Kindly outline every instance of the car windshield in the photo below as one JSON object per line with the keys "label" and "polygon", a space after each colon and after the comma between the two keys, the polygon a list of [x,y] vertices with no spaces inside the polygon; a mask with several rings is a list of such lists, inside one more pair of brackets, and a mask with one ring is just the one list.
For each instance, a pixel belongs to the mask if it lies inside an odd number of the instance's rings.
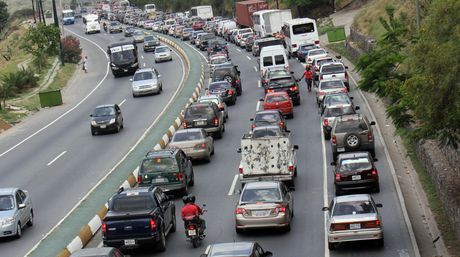
{"label": "car windshield", "polygon": [[262,129],[254,129],[253,134],[253,138],[272,137],[281,136],[281,131],[278,129],[280,128],[273,128],[267,129],[269,128],[263,128],[262,126]]}
{"label": "car windshield", "polygon": [[240,35],[246,33],[252,32],[252,29],[240,29],[239,32]]}
{"label": "car windshield", "polygon": [[14,207],[14,200],[12,195],[1,195],[0,198],[0,211],[5,211],[12,210]]}
{"label": "car windshield", "polygon": [[314,45],[301,45],[299,48],[300,51],[306,51],[316,48],[316,46]]}
{"label": "car windshield", "polygon": [[143,39],[146,41],[153,41],[155,39],[154,36],[147,36]]}
{"label": "car windshield", "polygon": [[241,198],[241,202],[248,203],[269,202],[278,202],[282,201],[281,197],[280,192],[277,188],[265,188],[257,189],[259,188],[255,188],[253,189],[245,189],[243,193]]}
{"label": "car windshield", "polygon": [[157,47],[155,50],[156,53],[160,53],[169,52],[169,49],[166,47]]}
{"label": "car windshield", "polygon": [[344,66],[340,65],[324,65],[326,66],[322,66],[321,72],[324,73],[341,73],[345,72],[345,70]]}
{"label": "car windshield", "polygon": [[218,57],[220,58],[215,58],[211,59],[211,64],[222,64],[227,62],[227,58],[223,57]]}
{"label": "car windshield", "polygon": [[349,114],[353,114],[355,113],[354,109],[350,106],[346,106],[348,107],[341,107],[327,108],[324,115],[326,117],[336,117]]}
{"label": "car windshield", "polygon": [[228,88],[228,84],[226,83],[213,83],[209,85],[209,89],[210,91],[219,90],[226,90]]}
{"label": "car windshield", "polygon": [[310,50],[309,52],[309,56],[319,55],[324,54],[326,54],[326,51],[322,49],[318,50]]}
{"label": "car windshield", "polygon": [[214,115],[213,111],[212,107],[211,109],[208,105],[197,105],[187,108],[186,115],[186,116],[199,117],[205,117],[209,116]]}
{"label": "car windshield", "polygon": [[113,201],[112,205],[112,209],[113,211],[122,212],[129,212],[138,211],[151,210],[156,207],[155,203],[150,196],[146,195],[128,195],[130,196],[116,197]]}
{"label": "car windshield", "polygon": [[172,141],[175,142],[180,142],[187,141],[198,140],[203,139],[202,133],[199,131],[183,131],[179,132],[175,132],[177,133],[175,134]]}
{"label": "car windshield", "polygon": [[336,216],[350,215],[363,214],[376,213],[375,209],[370,201],[350,201],[348,202],[338,202],[334,207],[333,214],[331,215]]}
{"label": "car windshield", "polygon": [[171,171],[177,171],[178,169],[176,159],[171,157],[156,157],[154,158],[144,159],[142,163],[141,171],[144,173],[158,172]]}
{"label": "car windshield", "polygon": [[93,113],[93,117],[100,117],[107,116],[111,116],[115,115],[115,109],[112,107],[98,107],[100,108],[96,108]]}
{"label": "car windshield", "polygon": [[342,81],[340,80],[332,80],[330,81],[322,81],[320,84],[320,89],[323,90],[333,89],[340,88],[344,87],[344,85]]}
{"label": "car windshield", "polygon": [[134,50],[123,50],[125,51],[113,52],[113,50],[111,54],[112,58],[112,62],[116,64],[117,63],[124,63],[130,61],[131,61],[135,58],[134,54]]}
{"label": "car windshield", "polygon": [[254,121],[259,122],[267,122],[271,123],[278,122],[280,119],[279,115],[276,113],[265,113],[261,114],[256,114]]}
{"label": "car windshield", "polygon": [[289,101],[289,97],[286,95],[268,95],[265,100],[265,102],[270,103],[282,102]]}
{"label": "car windshield", "polygon": [[154,78],[154,74],[151,72],[139,72],[135,74],[133,80],[134,81],[150,80]]}
{"label": "car windshield", "polygon": [[340,162],[340,167],[339,172],[358,171],[368,170],[372,168],[372,165],[367,157],[358,157],[357,158],[343,159]]}

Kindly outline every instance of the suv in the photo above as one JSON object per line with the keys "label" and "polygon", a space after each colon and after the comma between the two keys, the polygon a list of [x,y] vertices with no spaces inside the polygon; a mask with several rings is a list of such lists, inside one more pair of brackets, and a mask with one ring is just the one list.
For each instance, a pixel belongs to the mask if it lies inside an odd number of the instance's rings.
{"label": "suv", "polygon": [[373,121],[369,122],[365,115],[359,114],[353,114],[351,115],[346,115],[337,117],[334,122],[331,133],[331,144],[333,160],[336,160],[338,154],[346,152],[361,151],[369,151],[374,158],[375,152],[374,136],[372,127],[376,123]]}
{"label": "suv", "polygon": [[334,62],[336,63],[329,63],[325,64],[320,67],[319,76],[319,82],[323,81],[324,80],[338,79],[342,80],[346,87],[349,93],[350,90],[349,81],[348,75],[346,70],[348,67],[339,62]]}
{"label": "suv", "polygon": [[164,190],[162,191],[179,191],[181,195],[187,195],[189,187],[194,185],[194,174],[192,164],[191,162],[182,149],[169,149],[167,150],[154,150],[147,153],[142,162],[137,180],[140,187],[151,186],[158,186]]}
{"label": "suv", "polygon": [[203,103],[193,103],[188,107],[186,108],[184,117],[182,125],[183,125],[183,128],[204,128],[208,134],[214,134],[217,138],[221,138],[223,133],[225,130],[224,122],[224,118],[220,109],[215,103],[211,102],[207,102]]}
{"label": "suv", "polygon": [[282,91],[287,92],[292,101],[295,106],[300,105],[301,101],[298,83],[297,85],[298,80],[293,76],[293,72],[289,72],[288,70],[282,69],[267,69],[267,71],[262,78],[262,82],[264,86],[265,93],[278,92]]}
{"label": "suv", "polygon": [[217,65],[215,66],[213,72],[212,70],[211,76],[212,82],[221,81],[226,81],[232,84],[232,85],[236,90],[238,96],[242,95],[242,87],[240,77],[240,71],[238,70],[238,66],[231,63],[224,63],[226,64]]}

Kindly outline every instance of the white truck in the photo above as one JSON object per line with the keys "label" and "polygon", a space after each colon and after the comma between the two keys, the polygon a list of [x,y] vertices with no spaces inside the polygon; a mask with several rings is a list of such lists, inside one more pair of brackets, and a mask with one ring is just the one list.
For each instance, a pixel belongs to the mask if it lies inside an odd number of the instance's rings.
{"label": "white truck", "polygon": [[214,17],[213,12],[213,10],[211,5],[205,5],[201,6],[195,6],[190,9],[190,13],[191,17],[199,17],[204,20],[209,20]]}
{"label": "white truck", "polygon": [[290,9],[281,10],[275,9],[273,10],[265,10],[256,12],[253,14],[254,28],[255,34],[263,38],[263,37],[272,36],[280,32],[284,22],[292,19],[292,14]]}
{"label": "white truck", "polygon": [[293,145],[290,139],[290,134],[283,136],[267,137],[253,138],[251,134],[245,134],[241,140],[241,148],[237,149],[241,155],[241,159],[239,167],[239,178],[242,185],[248,182],[270,180],[284,181],[293,186],[294,184],[294,179],[297,175],[297,165],[296,154],[298,149],[298,145]]}

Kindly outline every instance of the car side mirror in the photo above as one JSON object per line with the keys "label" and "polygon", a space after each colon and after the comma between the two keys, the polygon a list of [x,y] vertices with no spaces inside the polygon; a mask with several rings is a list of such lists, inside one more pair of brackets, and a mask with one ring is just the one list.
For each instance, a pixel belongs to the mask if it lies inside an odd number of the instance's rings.
{"label": "car side mirror", "polygon": [[375,121],[371,121],[373,122],[370,122],[371,127],[372,126],[376,125]]}
{"label": "car side mirror", "polygon": [[131,78],[128,80],[131,82],[134,80]]}
{"label": "car side mirror", "polygon": [[260,98],[259,101],[264,102],[264,99]]}
{"label": "car side mirror", "polygon": [[290,133],[291,131],[292,130],[287,130],[286,128],[285,132]]}
{"label": "car side mirror", "polygon": [[341,55],[336,55],[337,60],[338,59],[341,59]]}
{"label": "car side mirror", "polygon": [[293,148],[294,150],[298,150],[299,148],[299,146],[298,145],[294,145]]}
{"label": "car side mirror", "polygon": [[374,163],[375,162],[378,162],[378,158],[373,158]]}
{"label": "car side mirror", "polygon": [[346,66],[345,65],[345,69],[348,69],[350,67]]}
{"label": "car side mirror", "polygon": [[360,107],[359,106],[355,106],[355,110],[360,110]]}
{"label": "car side mirror", "polygon": [[350,100],[354,100],[354,97],[351,96],[350,98],[349,96]]}
{"label": "car side mirror", "polygon": [[161,75],[158,75],[158,78],[161,78]]}
{"label": "car side mirror", "polygon": [[231,61],[231,58],[228,58],[228,61]]}
{"label": "car side mirror", "polygon": [[254,118],[250,118],[250,121],[254,121]]}
{"label": "car side mirror", "polygon": [[23,203],[22,203],[18,205],[18,209],[23,209],[27,206]]}
{"label": "car side mirror", "polygon": [[332,166],[336,166],[336,162],[331,162],[330,165]]}
{"label": "car side mirror", "polygon": [[383,206],[383,204],[379,203],[375,204],[377,206],[375,207],[382,208]]}
{"label": "car side mirror", "polygon": [[241,148],[237,148],[237,153],[241,153]]}
{"label": "car side mirror", "polygon": [[329,207],[324,207],[323,206],[322,211],[329,211]]}

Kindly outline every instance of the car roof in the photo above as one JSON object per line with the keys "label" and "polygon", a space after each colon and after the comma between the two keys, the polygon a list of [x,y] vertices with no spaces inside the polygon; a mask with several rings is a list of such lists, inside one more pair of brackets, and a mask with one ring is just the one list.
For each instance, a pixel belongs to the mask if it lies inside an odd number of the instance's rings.
{"label": "car roof", "polygon": [[154,157],[170,155],[175,155],[175,153],[180,149],[163,149],[161,150],[153,150],[149,151],[146,155],[146,158],[150,158]]}
{"label": "car roof", "polygon": [[196,132],[200,132],[204,129],[200,128],[188,128],[186,129],[177,130],[175,133],[175,134],[180,133]]}
{"label": "car roof", "polygon": [[336,203],[340,203],[356,201],[367,201],[371,199],[370,195],[368,194],[354,194],[350,195],[346,195],[340,196],[335,197],[335,199]]}
{"label": "car roof", "polygon": [[140,68],[142,69],[138,69],[135,73],[147,72],[151,72],[155,69],[153,68]]}
{"label": "car roof", "polygon": [[103,105],[99,105],[95,107],[95,109],[109,107],[113,107],[116,105],[112,104],[107,104]]}
{"label": "car roof", "polygon": [[19,188],[0,188],[0,195],[7,195],[12,194]]}
{"label": "car roof", "polygon": [[214,70],[224,69],[233,68],[234,66],[234,64],[230,62],[226,62],[228,63],[224,63],[219,65],[214,68]]}
{"label": "car roof", "polygon": [[258,181],[256,182],[249,182],[245,185],[244,189],[251,189],[268,188],[278,188],[280,183],[279,181]]}
{"label": "car roof", "polygon": [[279,114],[279,111],[277,110],[262,110],[264,111],[260,111],[256,112],[256,115],[260,114],[264,114],[273,113]]}
{"label": "car roof", "polygon": [[[240,251],[245,251],[244,255],[245,254],[249,256],[252,252],[253,246],[254,248],[254,243],[252,242],[234,242],[230,243],[226,243],[214,244],[211,247],[211,252],[214,253],[219,253],[219,251],[225,251],[225,253],[227,253],[231,251],[237,251],[242,252]],[[230,255],[213,255],[216,256],[223,256],[221,257],[230,256],[235,256],[230,253]]]}
{"label": "car roof", "polygon": [[341,153],[339,156],[339,158],[342,159],[354,158],[361,157],[369,157],[369,153],[364,151],[362,152],[357,152]]}
{"label": "car roof", "polygon": [[289,94],[285,91],[281,91],[279,92],[271,92],[267,93],[265,97],[270,96],[283,95],[287,95]]}
{"label": "car roof", "polygon": [[93,248],[81,249],[73,253],[72,253],[71,257],[89,257],[96,256],[107,255],[111,252],[113,248],[109,247],[102,247],[98,248]]}
{"label": "car roof", "polygon": [[272,125],[269,125],[265,126],[255,127],[253,130],[253,132],[259,130],[280,130],[280,128],[281,127]]}

